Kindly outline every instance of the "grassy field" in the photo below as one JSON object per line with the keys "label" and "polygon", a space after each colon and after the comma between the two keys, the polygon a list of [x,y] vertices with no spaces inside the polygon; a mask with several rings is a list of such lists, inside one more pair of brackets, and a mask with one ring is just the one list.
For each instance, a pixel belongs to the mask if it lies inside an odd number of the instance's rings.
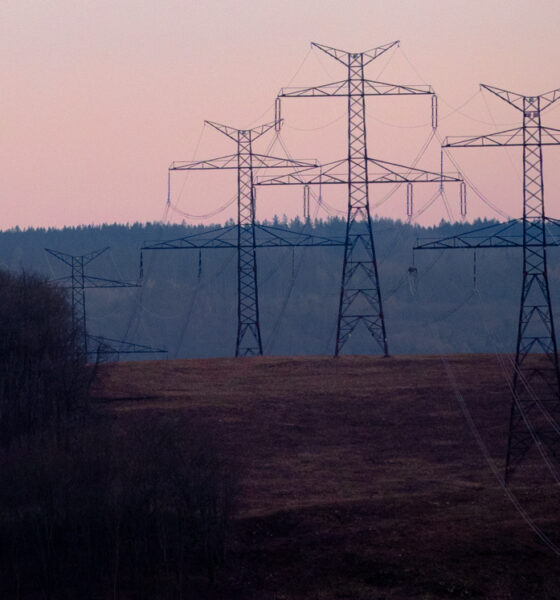
{"label": "grassy field", "polygon": [[[445,364],[440,357],[278,357],[121,363],[103,366],[95,388],[96,401],[125,423],[128,414],[147,416],[180,414],[212,430],[222,449],[238,461],[243,475],[228,563],[214,587],[206,592],[209,598],[252,600],[385,600],[465,598],[518,599],[560,599],[560,558],[539,540],[501,489],[470,429],[456,394],[460,391],[483,441],[501,473],[504,461],[509,411],[508,373],[492,355],[447,356]],[[519,468],[511,488],[530,517],[556,543],[560,545],[559,491],[534,452]]]}

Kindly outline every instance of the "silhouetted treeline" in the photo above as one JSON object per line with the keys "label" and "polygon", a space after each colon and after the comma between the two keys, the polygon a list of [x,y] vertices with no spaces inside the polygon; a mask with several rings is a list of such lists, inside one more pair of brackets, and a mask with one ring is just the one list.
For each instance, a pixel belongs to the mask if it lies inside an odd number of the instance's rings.
{"label": "silhouetted treeline", "polygon": [[65,290],[47,280],[44,276],[23,272],[16,274],[0,269],[0,447],[8,448],[26,436],[48,430],[50,434],[59,437],[69,421],[87,408],[92,369],[87,367],[85,351],[82,345],[83,333],[76,330],[73,322],[71,306]]}
{"label": "silhouetted treeline", "polygon": [[99,376],[97,367],[86,363],[83,332],[76,329],[67,292],[42,276],[24,271],[16,274],[0,269],[0,574],[0,597],[13,599],[136,598],[200,598],[200,590],[212,585],[217,568],[224,562],[230,518],[237,487],[237,474],[230,460],[226,461],[213,437],[202,427],[189,421],[165,419],[161,414],[126,415],[122,420],[105,414],[99,401],[94,407],[89,401],[90,384],[94,375]]}
{"label": "silhouetted treeline", "polygon": [[63,444],[51,437],[30,436],[25,443],[0,454],[0,597],[14,599],[136,598],[140,599],[169,598],[197,599],[216,579],[216,571],[224,561],[227,539],[237,485],[236,470],[222,459],[213,438],[191,422],[166,420],[161,415],[128,416],[125,425],[107,417],[93,417],[69,431]]}
{"label": "silhouetted treeline", "polygon": [[[417,251],[412,271],[412,249],[417,237],[444,237],[491,223],[483,220],[468,224],[442,222],[438,227],[424,228],[392,220],[375,220],[374,232],[390,350],[392,354],[456,352],[513,351],[521,285],[522,258],[520,249],[478,250],[475,263],[473,251]],[[144,251],[144,276],[142,289],[87,290],[88,329],[92,334],[168,348],[170,357],[205,357],[233,355],[235,346],[237,311],[236,250],[209,250]],[[334,346],[343,255],[342,247],[324,248],[274,248],[257,250],[261,327],[266,354],[331,354]],[[211,227],[185,225],[137,224],[43,230],[11,231],[0,233],[0,262],[12,268],[32,268],[54,278],[70,275],[69,268],[43,252],[44,246],[72,254],[83,254],[107,245],[113,249],[89,265],[89,275],[134,280],[139,276],[140,247],[145,240],[163,241],[201,232]],[[340,218],[306,224],[298,220],[288,223],[284,218],[274,224],[327,237],[344,237],[345,223]],[[357,331],[344,350],[355,353],[378,351]],[[551,250],[549,264],[553,298],[560,298],[558,284],[560,271]]]}

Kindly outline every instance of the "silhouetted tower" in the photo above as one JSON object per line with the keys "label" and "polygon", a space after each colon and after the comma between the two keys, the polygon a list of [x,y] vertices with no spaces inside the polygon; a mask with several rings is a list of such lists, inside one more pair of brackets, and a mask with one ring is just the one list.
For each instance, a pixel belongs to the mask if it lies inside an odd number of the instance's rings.
{"label": "silhouetted tower", "polygon": [[[108,250],[109,246],[84,255],[72,255],[45,248],[47,252],[67,265],[71,268],[70,276],[59,279],[59,281],[69,280],[71,289],[72,317],[74,330],[83,335],[83,347],[86,354],[156,353],[167,352],[166,350],[103,337],[89,334],[87,330],[85,290],[89,288],[121,288],[140,287],[139,282],[127,282],[92,276],[86,274],[85,267],[95,259]],[[97,344],[96,350],[89,349],[90,341]]]}
{"label": "silhouetted tower", "polygon": [[507,481],[517,465],[536,441],[542,446],[551,458],[559,459],[560,376],[556,336],[554,326],[548,276],[546,247],[559,245],[554,239],[547,236],[547,226],[559,226],[559,221],[545,217],[542,146],[560,144],[560,130],[542,126],[541,113],[560,98],[560,88],[539,96],[525,96],[487,85],[481,86],[521,112],[523,116],[523,126],[493,134],[466,138],[447,138],[443,146],[448,148],[465,147],[494,147],[515,146],[523,148],[523,219],[474,230],[438,241],[419,245],[414,249],[456,248],[523,247],[522,283],[513,384],[513,399],[511,408],[505,476]]}
{"label": "silhouetted tower", "polygon": [[[411,87],[367,80],[364,76],[364,67],[400,42],[396,41],[364,52],[353,53],[314,43],[312,45],[344,65],[347,71],[347,79],[314,87],[281,90],[277,98],[300,97],[324,98],[329,97],[346,97],[348,104],[348,157],[342,161],[337,161],[324,166],[320,175],[302,173],[258,182],[262,185],[344,183],[348,188],[347,222],[344,258],[337,325],[335,356],[340,352],[357,326],[362,322],[384,354],[388,355],[388,346],[371,221],[368,183],[386,183],[459,181],[459,179],[369,158],[366,141],[365,100],[366,96],[432,95],[432,121],[435,128],[437,117],[437,106],[434,92],[430,86]],[[369,171],[372,166],[380,167],[383,171],[382,176],[371,177]],[[335,171],[346,162],[346,175],[340,175]],[[406,173],[397,173],[394,168],[404,168]],[[277,103],[277,118],[280,109]]]}
{"label": "silhouetted tower", "polygon": [[[258,294],[256,248],[261,247],[330,245],[340,245],[340,243],[316,236],[300,235],[277,228],[267,227],[255,224],[254,170],[264,168],[298,168],[314,166],[316,163],[273,157],[253,152],[253,142],[279,124],[275,121],[249,130],[236,129],[212,122],[205,121],[210,125],[237,143],[237,153],[209,160],[181,163],[173,162],[169,171],[225,169],[237,170],[238,190],[238,217],[236,226],[223,228],[170,241],[144,244],[142,250],[168,249],[237,248],[238,260],[238,320],[235,356],[263,355],[260,327]],[[259,242],[256,237],[257,229],[265,238]],[[234,242],[230,236],[234,229],[238,239]]]}

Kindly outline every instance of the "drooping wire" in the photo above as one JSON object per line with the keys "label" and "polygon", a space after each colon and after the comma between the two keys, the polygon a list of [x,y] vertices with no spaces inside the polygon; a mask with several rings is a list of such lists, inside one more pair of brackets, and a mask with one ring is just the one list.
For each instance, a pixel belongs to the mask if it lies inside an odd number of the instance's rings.
{"label": "drooping wire", "polygon": [[174,358],[178,358],[179,354],[192,314],[199,293],[207,287],[215,280],[220,277],[234,257],[235,253],[228,253],[228,255],[217,272],[210,278],[207,281],[196,286],[194,293],[191,298],[184,318],[183,325],[179,333],[178,339],[174,354]]}
{"label": "drooping wire", "polygon": [[[442,101],[445,104],[452,109],[450,113],[440,118],[440,122],[446,119],[453,114],[458,113],[472,121],[490,125],[494,125],[497,123],[492,123],[473,117],[472,116],[462,112],[461,109],[471,102],[475,97],[482,93],[479,88],[475,93],[459,106],[455,107],[438,94],[438,96]],[[429,85],[412,62],[402,47],[401,46],[400,51],[408,64],[419,78],[425,85]],[[511,126],[517,124],[514,122],[504,123],[497,124],[501,126]]]}
{"label": "drooping wire", "polygon": [[551,540],[546,534],[534,521],[520,503],[509,487],[505,483],[504,479],[498,470],[482,437],[474,421],[459,387],[449,362],[442,353],[441,359],[445,369],[447,377],[452,385],[455,397],[472,434],[476,441],[478,446],[488,465],[503,492],[507,497],[523,519],[530,528],[553,553],[560,557],[560,547]]}
{"label": "drooping wire", "polygon": [[[514,164],[508,148],[505,148],[505,153],[507,157],[513,172],[519,183],[522,183],[521,176],[520,178],[519,170]],[[486,97],[486,94],[483,93],[482,96],[486,109],[492,121],[492,123],[497,129],[498,125],[495,120],[491,111],[490,106]]]}
{"label": "drooping wire", "polygon": [[[555,554],[560,556],[560,547],[551,540],[546,534],[534,521],[520,503],[509,487],[505,485],[505,481],[495,464],[475,422],[471,414],[467,404],[459,388],[454,372],[450,363],[440,348],[440,358],[444,366],[446,374],[453,388],[455,398],[458,403],[463,415],[476,442],[490,469],[503,492],[515,508],[524,521],[546,546]],[[425,322],[431,331],[431,338],[439,341],[439,336],[433,327],[434,320]],[[512,383],[508,380],[510,387]]]}
{"label": "drooping wire", "polygon": [[456,158],[449,152],[449,148],[445,148],[443,145],[443,141],[437,130],[435,134],[446,156],[451,162],[455,168],[461,175],[464,180],[477,196],[488,206],[498,214],[509,221],[512,217],[502,210],[491,201],[481,192],[470,178],[466,174],[465,170],[460,165]]}
{"label": "drooping wire", "polygon": [[170,207],[172,211],[183,216],[191,219],[202,220],[210,218],[215,216],[225,211],[229,207],[237,201],[237,194],[231,198],[214,210],[208,213],[204,214],[197,214],[189,213],[180,209],[175,205],[171,203]]}
{"label": "drooping wire", "polygon": [[[178,205],[181,199],[191,172],[187,171],[175,203],[172,203],[170,199],[170,180],[168,179],[168,199],[166,203],[165,214],[166,219],[170,208],[174,206],[177,211],[178,209]],[[204,122],[200,130],[190,162],[192,162],[196,159],[198,152],[206,127],[206,122]],[[168,169],[168,177],[170,174]]]}
{"label": "drooping wire", "polygon": [[[406,173],[407,178],[412,171],[423,157],[436,134],[436,130],[431,130],[431,131],[424,143],[421,147],[413,162],[411,166],[411,170]],[[394,194],[399,188],[401,184],[397,182],[379,201],[375,203],[375,206],[378,207],[382,205],[391,198]]]}
{"label": "drooping wire", "polygon": [[[312,48],[309,48],[306,54],[297,68],[295,72],[286,85],[286,87],[290,86],[293,81],[297,77],[307,61],[312,51]],[[264,116],[270,112],[273,107],[275,107],[276,99],[273,103],[269,104],[267,108],[258,116],[248,123],[245,129],[249,129],[257,123],[259,123]]]}

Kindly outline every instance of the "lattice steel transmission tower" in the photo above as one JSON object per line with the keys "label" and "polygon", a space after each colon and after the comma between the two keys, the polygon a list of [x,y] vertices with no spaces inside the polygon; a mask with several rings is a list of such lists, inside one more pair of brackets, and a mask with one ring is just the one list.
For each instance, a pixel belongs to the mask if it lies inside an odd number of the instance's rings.
{"label": "lattice steel transmission tower", "polygon": [[505,477],[507,481],[520,461],[536,441],[553,459],[560,459],[560,375],[557,344],[549,285],[546,248],[559,245],[551,230],[560,227],[560,221],[545,216],[542,146],[560,145],[560,130],[543,126],[541,122],[541,113],[560,98],[560,88],[538,96],[526,96],[486,85],[481,86],[522,113],[523,121],[520,127],[488,135],[460,138],[448,137],[442,146],[447,148],[468,147],[523,147],[523,217],[509,222],[473,230],[460,235],[416,245],[415,249],[521,247],[523,251],[522,281],[513,384],[513,398],[511,407]]}
{"label": "lattice steel transmission tower", "polygon": [[229,169],[237,171],[238,211],[237,225],[168,241],[144,244],[141,250],[232,248],[236,248],[238,259],[238,321],[235,356],[263,355],[259,312],[256,247],[328,246],[342,243],[322,237],[295,233],[274,227],[266,227],[255,223],[254,169],[267,168],[301,168],[315,166],[315,163],[259,154],[253,151],[253,142],[280,124],[276,121],[251,129],[238,129],[212,122],[205,122],[237,143],[237,153],[212,159],[192,162],[171,163],[170,171]]}
{"label": "lattice steel transmission tower", "polygon": [[[296,89],[287,88],[280,91],[277,98],[310,97],[314,98],[337,97],[347,97],[348,113],[348,155],[346,159],[324,165],[318,175],[304,171],[283,177],[259,181],[258,185],[303,184],[346,184],[348,189],[347,223],[336,337],[335,356],[339,354],[357,326],[363,323],[385,356],[389,352],[371,221],[369,195],[369,183],[394,183],[460,181],[460,179],[392,163],[369,158],[366,140],[366,96],[432,95],[432,126],[437,126],[437,101],[431,86],[414,87],[373,81],[365,78],[363,68],[400,42],[396,41],[364,52],[348,52],[315,43],[311,44],[346,67],[347,79],[323,85]],[[369,173],[371,167],[379,168],[383,172],[373,176]],[[336,173],[340,167],[346,167],[346,174]],[[277,101],[277,119],[281,109]]]}
{"label": "lattice steel transmission tower", "polygon": [[[86,274],[85,267],[110,248],[109,247],[93,251],[84,255],[72,255],[46,248],[44,250],[71,268],[71,274],[56,281],[69,281],[69,287],[71,291],[72,319],[74,330],[80,333],[83,337],[82,343],[85,353],[91,355],[98,354],[165,353],[167,350],[89,334],[87,330],[85,290],[89,288],[123,288],[140,287],[139,282],[128,282],[91,276]],[[95,344],[95,351],[90,347]]]}

